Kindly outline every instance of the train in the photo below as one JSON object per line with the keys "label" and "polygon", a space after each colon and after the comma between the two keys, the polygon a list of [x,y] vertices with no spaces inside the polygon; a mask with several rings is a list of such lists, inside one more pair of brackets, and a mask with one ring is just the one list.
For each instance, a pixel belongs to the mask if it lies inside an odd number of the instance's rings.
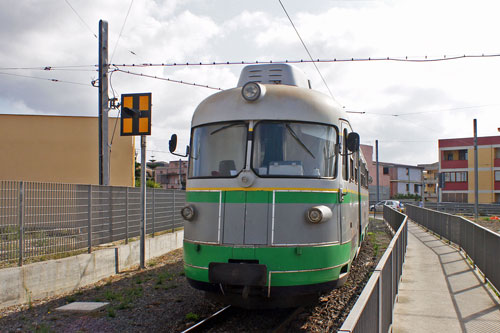
{"label": "train", "polygon": [[[333,98],[313,89],[305,74],[296,66],[285,64],[248,65],[243,68],[237,86],[211,95],[198,105],[192,117],[190,144],[185,151],[189,158],[186,191],[186,204],[180,212],[184,220],[184,262],[185,276],[192,287],[205,291],[207,296],[225,303],[247,308],[284,308],[314,302],[320,293],[343,285],[367,232],[369,207],[368,198],[368,173],[365,160],[360,149],[360,136],[353,131],[346,113]],[[175,152],[177,144],[175,133],[169,145],[170,152]]]}

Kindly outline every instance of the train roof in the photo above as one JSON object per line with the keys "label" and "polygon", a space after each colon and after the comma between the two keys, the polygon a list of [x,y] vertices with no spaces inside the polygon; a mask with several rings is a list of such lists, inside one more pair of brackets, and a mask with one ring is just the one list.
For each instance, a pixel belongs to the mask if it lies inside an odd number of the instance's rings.
{"label": "train roof", "polygon": [[192,122],[193,127],[208,123],[239,120],[291,120],[313,122],[332,124],[338,124],[340,118],[347,119],[346,114],[337,103],[329,96],[314,90],[289,85],[277,84],[263,84],[266,93],[257,100],[253,102],[246,101],[242,96],[241,92],[242,88],[238,87],[220,92],[210,96],[200,103],[193,115]]}

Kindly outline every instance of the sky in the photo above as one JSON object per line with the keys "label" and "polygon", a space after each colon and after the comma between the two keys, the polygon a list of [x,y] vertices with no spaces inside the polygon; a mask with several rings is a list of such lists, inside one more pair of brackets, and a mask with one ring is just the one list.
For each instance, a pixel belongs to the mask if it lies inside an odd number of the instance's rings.
{"label": "sky", "polygon": [[[235,87],[243,65],[126,67],[122,64],[155,64],[308,60],[309,56],[297,35],[278,0],[20,0],[1,0],[0,8],[0,114],[17,114],[98,116],[98,90],[90,84],[97,79],[98,47],[98,24],[101,19],[109,23],[109,57],[111,68],[224,89]],[[349,114],[353,129],[359,133],[363,144],[373,145],[379,140],[379,161],[413,165],[438,161],[438,139],[469,137],[473,135],[473,118],[478,120],[478,136],[500,135],[500,57],[478,57],[434,62],[362,61],[318,63],[319,73],[311,62],[297,65],[311,81],[313,89],[332,95]],[[500,55],[500,46],[496,46],[500,24],[497,1],[425,0],[281,0],[313,59],[346,59],[389,58],[429,59],[468,55]],[[191,117],[197,105],[216,90],[165,81],[114,71],[110,76],[110,97],[128,93],[152,92],[152,134],[148,139],[147,159],[170,161],[178,158],[168,153],[168,140],[173,133],[178,134],[180,151],[188,144]],[[118,110],[110,110],[110,116],[118,116]]]}

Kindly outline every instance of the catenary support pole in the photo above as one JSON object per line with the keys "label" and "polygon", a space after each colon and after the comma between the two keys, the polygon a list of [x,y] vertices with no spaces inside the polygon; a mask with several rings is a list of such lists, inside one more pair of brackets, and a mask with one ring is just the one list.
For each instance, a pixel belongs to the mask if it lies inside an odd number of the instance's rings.
{"label": "catenary support pole", "polygon": [[477,119],[474,119],[473,122],[474,144],[474,195],[475,199],[474,210],[474,215],[476,222],[478,218],[478,205],[479,201],[478,194],[479,196],[478,189],[478,158],[477,137]]}
{"label": "catenary support pole", "polygon": [[109,156],[108,133],[108,113],[109,109],[108,102],[108,33],[108,25],[107,21],[99,20],[99,41],[98,64],[99,86],[98,94],[99,114],[99,185],[109,185]]}
{"label": "catenary support pole", "polygon": [[146,136],[142,135],[141,138],[141,213],[140,236],[140,268],[145,268],[145,241],[146,219]]}

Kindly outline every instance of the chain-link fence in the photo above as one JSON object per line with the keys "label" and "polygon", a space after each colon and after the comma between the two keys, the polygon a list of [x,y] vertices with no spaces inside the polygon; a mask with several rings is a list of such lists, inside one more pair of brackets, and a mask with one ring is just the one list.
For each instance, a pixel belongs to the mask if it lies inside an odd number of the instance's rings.
{"label": "chain-link fence", "polygon": [[[141,210],[140,195],[140,188],[27,182],[15,181],[0,181],[0,262],[18,261],[20,266],[27,259],[71,252],[99,245],[132,238],[140,235]],[[148,187],[146,197],[146,233],[153,234],[183,226],[183,220],[179,213],[185,202],[185,191],[176,190],[152,189]]]}

